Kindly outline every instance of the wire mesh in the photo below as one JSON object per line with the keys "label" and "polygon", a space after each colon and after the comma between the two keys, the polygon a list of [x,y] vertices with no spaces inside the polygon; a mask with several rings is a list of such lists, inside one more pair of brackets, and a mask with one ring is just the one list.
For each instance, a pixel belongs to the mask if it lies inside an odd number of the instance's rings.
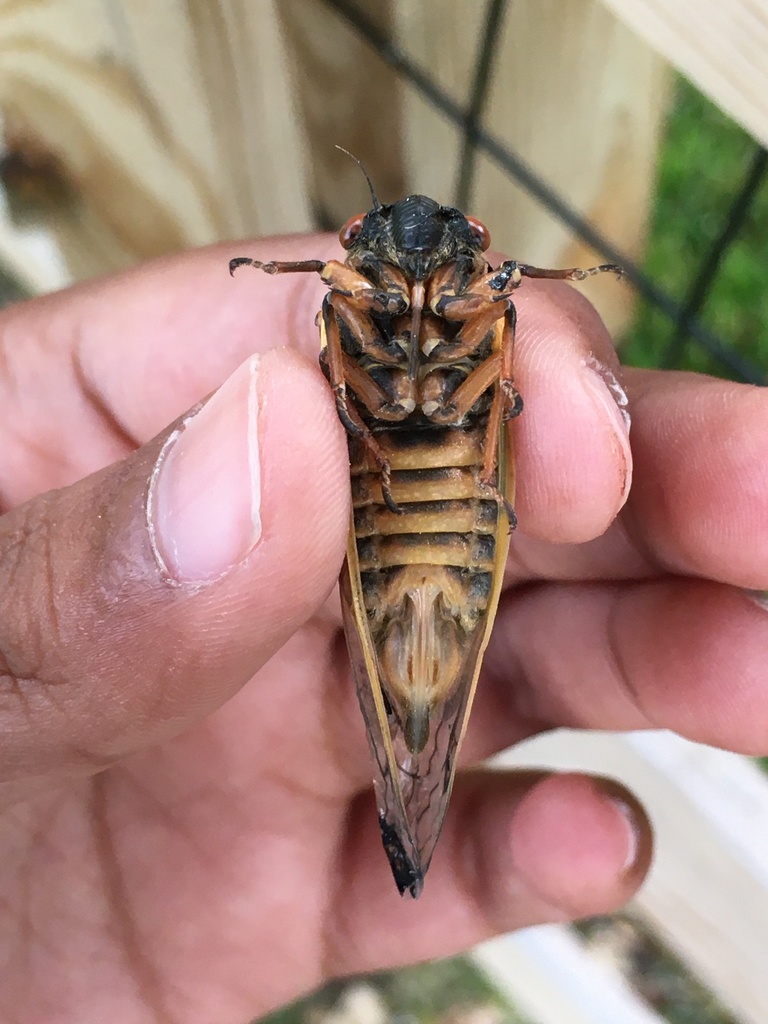
{"label": "wire mesh", "polygon": [[693,269],[686,298],[681,303],[567,203],[509,147],[482,126],[482,113],[492,81],[502,22],[512,6],[510,0],[486,0],[483,27],[466,107],[457,103],[426,70],[414,61],[351,0],[322,0],[327,6],[353,28],[384,62],[399,72],[435,109],[455,124],[463,136],[456,178],[456,206],[467,208],[476,172],[478,151],[484,153],[583,242],[598,252],[608,262],[620,264],[639,295],[659,311],[674,329],[661,362],[668,367],[678,365],[689,345],[696,345],[736,378],[756,384],[765,384],[765,372],[728,341],[702,323],[700,316],[706,297],[728,250],[746,220],[768,168],[768,155],[762,147],[756,147],[741,187],[724,218],[722,228],[699,267]]}

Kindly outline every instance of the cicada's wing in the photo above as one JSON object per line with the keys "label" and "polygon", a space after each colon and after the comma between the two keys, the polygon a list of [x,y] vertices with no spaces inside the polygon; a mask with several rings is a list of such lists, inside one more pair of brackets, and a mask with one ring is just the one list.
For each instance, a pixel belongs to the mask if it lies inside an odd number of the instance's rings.
{"label": "cicada's wing", "polygon": [[354,534],[350,538],[348,556],[340,577],[340,586],[345,635],[354,679],[374,764],[374,784],[383,842],[400,894],[409,891],[414,898],[420,894],[423,883],[421,859],[410,829],[401,786],[401,774],[392,741],[391,710],[381,688],[375,651],[371,640],[361,595]]}
{"label": "cicada's wing", "polygon": [[[392,695],[394,691],[386,675],[386,659],[372,639],[362,589],[354,531],[351,531],[346,564],[341,579],[342,609],[353,673],[374,761],[374,783],[384,846],[399,890],[418,897],[444,820],[455,774],[458,753],[465,732],[484,653],[497,609],[508,549],[509,523],[503,511],[499,510],[493,576],[485,612],[460,646],[452,639],[449,653],[459,659],[449,694],[429,707],[429,716],[417,743]],[[441,637],[430,638],[429,610],[434,604],[434,583],[425,578],[421,591],[407,595],[414,609],[425,609],[421,621],[403,630],[403,644],[439,647]],[[513,474],[511,454],[503,441],[500,446],[499,478],[506,496],[513,498]],[[420,659],[410,651],[405,653],[411,666]]]}

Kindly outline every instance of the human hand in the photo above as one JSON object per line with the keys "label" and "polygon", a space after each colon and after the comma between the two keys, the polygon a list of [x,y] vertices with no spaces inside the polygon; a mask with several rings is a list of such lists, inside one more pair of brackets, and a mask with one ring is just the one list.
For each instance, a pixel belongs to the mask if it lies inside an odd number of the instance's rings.
{"label": "human hand", "polygon": [[[539,773],[461,772],[424,895],[417,904],[397,898],[378,834],[367,747],[344,652],[335,600],[326,601],[343,558],[348,518],[346,446],[330,394],[316,367],[314,317],[323,289],[319,279],[226,274],[231,245],[174,257],[3,312],[1,392],[0,644],[5,668],[0,716],[0,899],[0,1015],[4,1021],[229,1024],[262,1014],[332,976],[450,954],[501,930],[609,911],[632,895],[648,867],[651,833],[632,797],[602,780]],[[509,589],[502,600],[464,750],[467,765],[540,730],[564,726],[605,729],[672,728],[689,737],[753,753],[765,752],[767,710],[760,678],[768,616],[739,589],[767,586],[761,541],[768,487],[761,390],[690,375],[626,371],[633,416],[631,455],[620,414],[595,366],[615,368],[611,345],[592,309],[567,285],[527,282],[519,291],[518,382],[527,409],[515,426],[520,480]],[[331,242],[318,238],[268,240],[247,248],[253,256],[282,259],[331,255]],[[165,426],[230,377],[183,431]]]}

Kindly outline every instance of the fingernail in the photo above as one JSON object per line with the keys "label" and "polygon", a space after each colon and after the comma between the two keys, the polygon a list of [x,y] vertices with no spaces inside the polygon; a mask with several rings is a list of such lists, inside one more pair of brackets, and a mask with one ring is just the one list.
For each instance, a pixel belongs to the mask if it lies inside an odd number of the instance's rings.
{"label": "fingernail", "polygon": [[646,873],[653,851],[652,841],[645,814],[641,807],[630,799],[625,788],[612,779],[595,776],[594,781],[595,787],[604,801],[618,813],[624,826],[625,834],[626,853],[620,871],[624,874]]}
{"label": "fingernail", "polygon": [[623,479],[621,493],[623,500],[628,496],[632,473],[632,458],[629,437],[631,422],[628,406],[628,398],[618,379],[612,371],[592,355],[583,361],[584,367],[589,371],[583,375],[585,387],[602,412],[607,412],[610,422],[614,429],[617,454]]}
{"label": "fingernail", "polygon": [[167,441],[153,471],[148,500],[148,520],[154,553],[161,569],[168,578],[180,583],[201,583],[220,577],[237,564],[251,551],[261,536],[260,497],[260,467],[258,445],[258,420],[259,408],[258,379],[259,357],[254,355],[232,375],[200,410],[191,415]]}
{"label": "fingernail", "polygon": [[636,819],[632,809],[625,799],[616,796],[610,795],[608,799],[614,808],[618,810],[625,825],[627,849],[626,856],[621,869],[623,874],[629,872],[637,862],[640,848],[641,833],[639,824]]}
{"label": "fingernail", "polygon": [[627,394],[614,372],[607,366],[598,360],[593,354],[584,360],[583,365],[597,375],[612,401],[612,416],[618,411],[618,421],[625,432],[629,434],[631,426],[631,419]]}

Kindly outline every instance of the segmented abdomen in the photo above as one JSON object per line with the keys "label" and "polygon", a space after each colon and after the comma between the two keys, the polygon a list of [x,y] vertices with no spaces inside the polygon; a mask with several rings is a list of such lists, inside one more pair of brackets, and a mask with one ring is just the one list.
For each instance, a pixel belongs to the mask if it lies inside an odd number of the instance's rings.
{"label": "segmented abdomen", "polygon": [[379,471],[361,444],[351,438],[350,449],[354,526],[363,597],[383,688],[401,720],[409,749],[421,751],[429,735],[430,717],[436,706],[447,700],[463,677],[464,660],[477,629],[482,628],[492,588],[496,548],[497,500],[484,494],[479,482],[487,415],[477,415],[461,426],[447,427],[405,423],[376,432],[375,437],[390,464],[392,495],[402,510],[398,515],[383,503]]}

